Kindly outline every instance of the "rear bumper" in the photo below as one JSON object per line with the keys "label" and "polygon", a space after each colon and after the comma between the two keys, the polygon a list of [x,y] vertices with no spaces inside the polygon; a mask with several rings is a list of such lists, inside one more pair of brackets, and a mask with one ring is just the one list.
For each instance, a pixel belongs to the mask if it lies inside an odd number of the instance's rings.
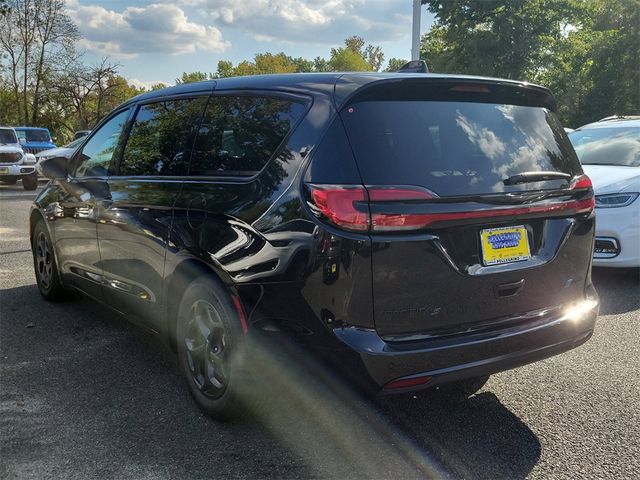
{"label": "rear bumper", "polygon": [[[448,337],[398,342],[385,342],[375,331],[352,328],[337,329],[333,332],[341,341],[358,354],[373,383],[372,388],[382,394],[401,393],[430,387],[454,381],[496,373],[540,360],[572,349],[587,341],[593,333],[599,306],[595,292],[587,303],[577,306],[558,308],[542,313],[535,318],[493,331],[466,333]],[[390,381],[409,380],[428,377],[428,381],[409,387],[389,388]]]}

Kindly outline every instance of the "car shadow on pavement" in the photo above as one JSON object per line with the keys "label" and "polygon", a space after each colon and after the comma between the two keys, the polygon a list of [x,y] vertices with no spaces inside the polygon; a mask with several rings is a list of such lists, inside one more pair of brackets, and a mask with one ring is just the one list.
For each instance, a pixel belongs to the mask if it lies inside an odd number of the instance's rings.
{"label": "car shadow on pavement", "polygon": [[640,268],[628,268],[623,269],[611,268],[594,268],[592,274],[592,279],[600,298],[600,315],[612,315],[621,314],[640,309]]}
{"label": "car shadow on pavement", "polygon": [[380,407],[392,421],[406,432],[420,445],[434,452],[439,461],[446,466],[454,478],[473,478],[512,479],[525,478],[539,461],[541,454],[541,445],[535,433],[523,422],[501,403],[496,395],[488,391],[482,391],[464,401],[450,404],[435,392],[386,398],[380,402]]}
{"label": "car shadow on pavement", "polygon": [[97,304],[85,299],[52,305],[42,301],[34,285],[0,291],[0,370],[2,385],[0,396],[3,476],[89,478],[101,477],[162,478],[248,477],[257,478],[351,478],[437,476],[456,478],[523,478],[531,471],[542,451],[536,435],[491,393],[484,391],[459,404],[447,404],[430,395],[423,398],[404,396],[385,399],[375,406],[337,389],[336,384],[284,381],[276,409],[265,416],[234,423],[218,423],[203,415],[192,401],[172,355],[160,341]]}

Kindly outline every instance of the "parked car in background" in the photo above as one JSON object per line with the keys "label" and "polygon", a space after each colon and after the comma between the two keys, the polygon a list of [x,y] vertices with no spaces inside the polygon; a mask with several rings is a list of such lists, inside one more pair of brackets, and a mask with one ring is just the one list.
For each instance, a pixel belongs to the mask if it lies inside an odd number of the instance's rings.
{"label": "parked car in background", "polygon": [[16,133],[23,150],[28,153],[36,154],[44,150],[46,150],[57,147],[54,142],[53,143],[49,130],[46,128],[32,127],[13,127]]}
{"label": "parked car in background", "polygon": [[640,119],[629,119],[614,116],[580,127],[568,135],[583,166],[584,171],[592,179],[596,196],[596,235],[594,257],[594,265],[605,267],[640,267],[640,178]]}
{"label": "parked car in background", "polygon": [[24,152],[19,142],[17,135],[13,128],[9,127],[0,127],[0,182],[11,185],[15,184],[18,180],[22,180],[24,190],[35,190],[38,184],[35,169],[36,160],[34,155]]}
{"label": "parked car in background", "polygon": [[50,158],[59,157],[63,157],[69,159],[83,141],[85,137],[80,137],[66,145],[42,151],[35,155],[37,161],[45,160]]}
{"label": "parked car in background", "polygon": [[73,139],[74,141],[78,139],[82,138],[88,135],[91,131],[92,130],[79,130],[74,133]]}
{"label": "parked car in background", "polygon": [[176,352],[188,387],[203,411],[221,418],[242,414],[264,392],[255,386],[269,371],[272,356],[290,352],[289,364],[316,361],[330,366],[324,371],[343,376],[366,391],[383,395],[438,387],[461,400],[481,388],[491,374],[562,353],[586,342],[592,334],[600,304],[590,277],[594,229],[594,192],[556,115],[555,99],[547,89],[524,82],[437,74],[357,73],[267,75],[186,84],[143,94],[118,107],[97,126],[69,160],[57,157],[39,162],[40,172],[52,180],[33,204],[29,224],[37,286],[45,299],[58,300],[67,288],[79,290],[159,333]]}

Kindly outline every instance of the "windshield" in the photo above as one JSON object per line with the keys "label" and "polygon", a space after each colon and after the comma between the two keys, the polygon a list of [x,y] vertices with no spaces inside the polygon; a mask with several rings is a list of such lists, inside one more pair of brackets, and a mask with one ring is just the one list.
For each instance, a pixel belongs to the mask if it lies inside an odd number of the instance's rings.
{"label": "windshield", "polygon": [[595,128],[575,131],[568,135],[582,164],[626,166],[636,167],[640,166],[640,127],[618,127],[614,128]]}
{"label": "windshield", "polygon": [[25,139],[27,143],[34,142],[51,143],[50,133],[46,130],[20,130],[16,129],[16,133],[19,139]]}
{"label": "windshield", "polygon": [[485,194],[524,190],[561,188],[566,185],[566,180],[554,180],[516,185],[505,184],[504,179],[526,172],[553,171],[574,176],[581,173],[580,165],[561,125],[554,113],[544,108],[501,104],[443,101],[370,101],[350,105],[341,114],[364,181],[372,185],[420,185],[442,196]]}
{"label": "windshield", "polygon": [[18,141],[15,134],[13,130],[7,129],[0,129],[0,143],[3,144],[13,144],[18,143]]}

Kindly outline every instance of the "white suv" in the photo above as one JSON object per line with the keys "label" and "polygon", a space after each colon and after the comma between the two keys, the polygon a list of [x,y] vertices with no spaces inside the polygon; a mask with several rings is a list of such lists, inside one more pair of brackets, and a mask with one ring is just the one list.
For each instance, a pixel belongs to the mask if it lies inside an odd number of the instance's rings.
{"label": "white suv", "polygon": [[38,185],[37,173],[35,169],[36,159],[34,155],[23,151],[16,134],[13,128],[7,127],[0,127],[0,182],[7,184],[15,184],[18,179],[22,179],[23,186],[25,190],[35,190]]}

